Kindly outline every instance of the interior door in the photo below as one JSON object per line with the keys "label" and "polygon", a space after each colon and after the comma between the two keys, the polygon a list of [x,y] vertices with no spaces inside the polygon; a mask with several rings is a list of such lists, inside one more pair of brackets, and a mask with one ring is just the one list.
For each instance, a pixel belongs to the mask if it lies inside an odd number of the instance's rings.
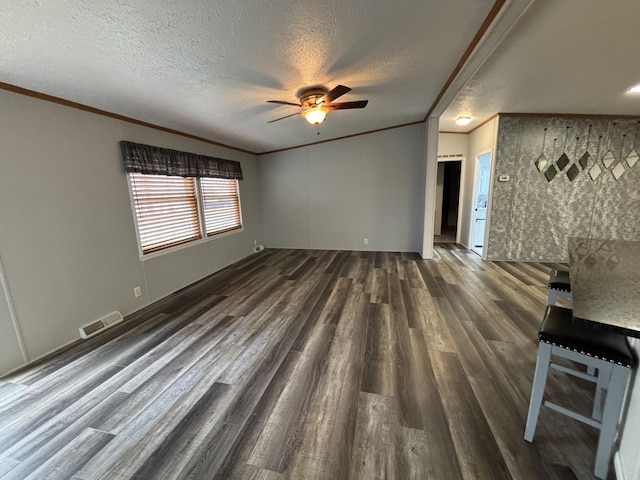
{"label": "interior door", "polygon": [[476,157],[476,182],[474,190],[475,194],[474,199],[474,209],[472,221],[472,237],[471,246],[472,250],[481,255],[483,250],[484,244],[488,196],[489,192],[489,184],[491,157],[491,151]]}

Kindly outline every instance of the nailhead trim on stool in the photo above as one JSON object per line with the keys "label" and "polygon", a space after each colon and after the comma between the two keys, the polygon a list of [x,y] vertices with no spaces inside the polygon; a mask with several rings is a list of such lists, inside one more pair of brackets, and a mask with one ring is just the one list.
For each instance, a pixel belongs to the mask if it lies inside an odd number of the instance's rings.
{"label": "nailhead trim on stool", "polygon": [[632,365],[619,361],[617,361],[596,355],[593,355],[589,352],[584,351],[569,347],[549,341],[541,340],[545,343],[561,348],[573,351],[593,358],[598,359],[612,363],[630,368],[632,367]]}
{"label": "nailhead trim on stool", "polygon": [[546,310],[538,335],[540,341],[594,358],[601,359],[629,367],[634,364],[634,359],[625,337],[621,335],[597,328],[581,319],[573,317],[573,313],[571,309],[550,305]]}

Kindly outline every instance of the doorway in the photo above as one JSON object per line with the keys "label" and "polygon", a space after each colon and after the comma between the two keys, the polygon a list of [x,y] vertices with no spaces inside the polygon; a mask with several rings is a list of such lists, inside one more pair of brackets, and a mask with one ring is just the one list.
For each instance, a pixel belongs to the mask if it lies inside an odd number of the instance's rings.
{"label": "doorway", "polygon": [[460,197],[461,160],[454,161],[439,161],[437,165],[436,196],[436,202],[434,220],[434,243],[456,243],[458,226],[459,201]]}
{"label": "doorway", "polygon": [[491,152],[486,152],[476,157],[474,189],[474,209],[472,217],[471,234],[471,250],[482,257],[484,247],[488,197],[489,193],[489,185],[491,162]]}

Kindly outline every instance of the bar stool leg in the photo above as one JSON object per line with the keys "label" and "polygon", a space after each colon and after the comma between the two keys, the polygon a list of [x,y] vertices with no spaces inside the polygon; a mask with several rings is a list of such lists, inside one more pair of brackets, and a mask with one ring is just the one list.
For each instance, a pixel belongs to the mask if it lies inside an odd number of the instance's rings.
{"label": "bar stool leg", "polygon": [[616,436],[618,423],[626,391],[626,386],[630,377],[631,369],[620,365],[614,365],[611,380],[607,394],[603,416],[603,420],[598,443],[594,473],[597,478],[606,479],[613,446]]}
{"label": "bar stool leg", "polygon": [[[607,387],[609,384],[614,365],[610,363],[606,367],[598,369],[598,374],[592,413],[592,418],[601,422],[603,415],[603,401],[606,397],[607,391]],[[595,370],[595,367],[589,365],[589,369]]]}
{"label": "bar stool leg", "polygon": [[538,419],[543,400],[544,392],[549,368],[552,346],[544,342],[540,342],[537,358],[536,366],[533,383],[524,437],[527,442],[532,442],[533,440]]}

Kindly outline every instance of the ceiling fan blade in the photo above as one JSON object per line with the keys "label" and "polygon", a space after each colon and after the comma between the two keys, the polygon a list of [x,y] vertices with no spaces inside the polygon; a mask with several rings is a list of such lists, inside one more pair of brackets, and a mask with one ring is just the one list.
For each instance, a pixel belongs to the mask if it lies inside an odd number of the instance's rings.
{"label": "ceiling fan blade", "polygon": [[365,108],[368,103],[368,100],[364,100],[360,101],[345,102],[332,104],[324,105],[324,107],[330,110],[353,109]]}
{"label": "ceiling fan blade", "polygon": [[284,101],[273,100],[270,100],[266,102],[268,103],[272,103],[276,104],[289,105],[293,106],[300,107],[303,105]]}
{"label": "ceiling fan blade", "polygon": [[299,112],[297,113],[292,114],[282,117],[272,120],[271,120],[266,123],[271,123],[284,119],[297,115],[301,114]]}
{"label": "ceiling fan blade", "polygon": [[342,85],[338,85],[326,94],[316,102],[317,104],[324,103],[330,103],[334,100],[347,93],[352,89]]}

